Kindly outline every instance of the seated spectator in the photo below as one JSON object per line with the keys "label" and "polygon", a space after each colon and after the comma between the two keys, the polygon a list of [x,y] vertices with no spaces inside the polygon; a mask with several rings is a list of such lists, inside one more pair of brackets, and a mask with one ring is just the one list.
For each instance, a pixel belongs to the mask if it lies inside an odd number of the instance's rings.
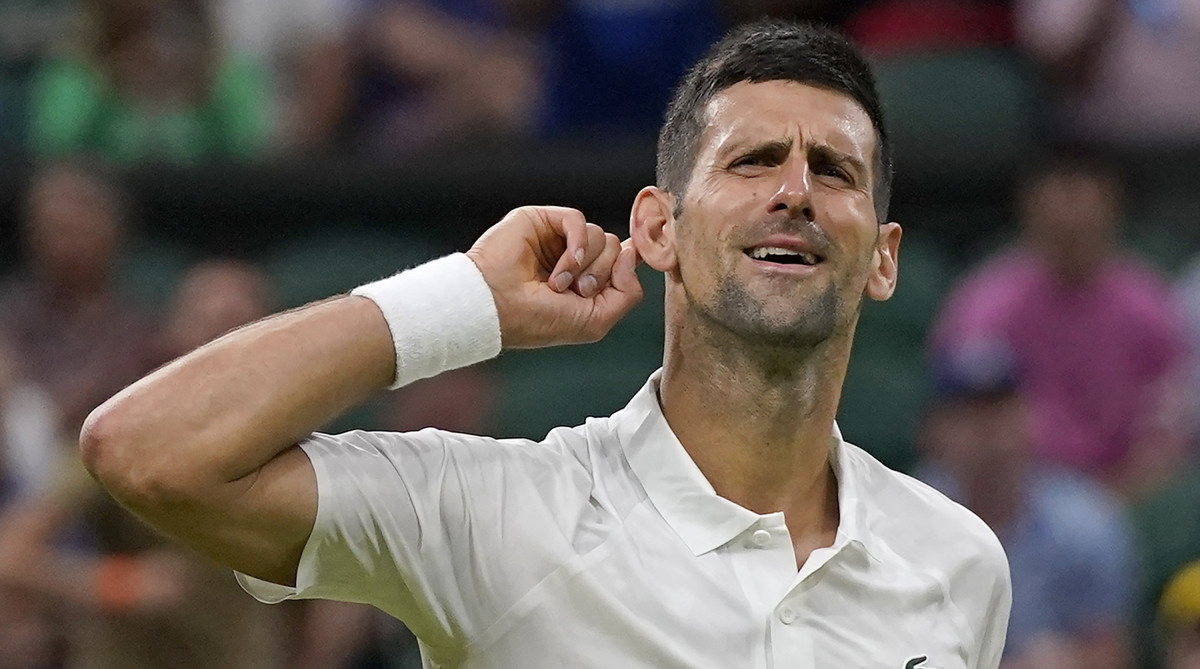
{"label": "seated spectator", "polygon": [[1058,134],[1078,139],[1132,147],[1170,148],[1179,144],[1200,142],[1200,0],[1016,0],[1015,9],[1016,32],[1020,45],[1041,68],[1050,87],[1054,126]]}
{"label": "seated spectator", "polygon": [[367,0],[359,10],[354,46],[358,78],[351,116],[351,141],[359,151],[384,155],[470,139],[523,135],[530,132],[540,97],[538,67],[533,41],[516,24],[500,0],[459,0],[436,2],[429,0]]}
{"label": "seated spectator", "polygon": [[148,319],[116,288],[114,274],[120,254],[127,213],[125,198],[115,183],[100,169],[82,162],[63,162],[36,171],[25,196],[22,230],[26,255],[24,268],[0,286],[0,333],[11,343],[20,374],[46,391],[58,409],[66,432],[74,432],[95,406],[149,370],[145,344],[150,333]]}
{"label": "seated spectator", "polygon": [[1021,387],[1029,402],[1035,453],[1040,460],[1095,477],[1120,495],[1135,497],[1157,488],[1186,456],[1187,434],[1178,412],[1168,410],[1178,393],[1186,363],[1186,347],[1181,320],[1164,281],[1144,263],[1121,248],[1116,231],[1122,214],[1119,180],[1105,165],[1085,156],[1060,155],[1038,169],[1019,194],[1021,239],[975,268],[951,293],[933,328],[933,351],[943,350],[955,341],[983,337],[1006,341],[1025,371]]}
{"label": "seated spectator", "polygon": [[266,82],[258,65],[243,57],[233,57],[220,48],[206,0],[83,0],[83,38],[72,54],[48,62],[37,75],[32,102],[31,147],[39,155],[94,153],[117,162],[158,161],[189,163],[205,159],[248,159],[262,151],[269,132],[265,94]]}
{"label": "seated spectator", "polygon": [[1158,628],[1167,652],[1164,669],[1200,669],[1200,560],[1189,564],[1175,574],[1164,590],[1159,606]]}
{"label": "seated spectator", "polygon": [[233,53],[251,57],[266,67],[268,84],[267,95],[275,136],[270,143],[274,149],[287,153],[315,153],[330,149],[349,107],[351,94],[350,47],[346,33],[353,3],[340,0],[213,0],[213,12],[223,42]]}
{"label": "seated spectator", "polygon": [[210,259],[196,264],[187,271],[177,287],[163,328],[159,335],[157,354],[159,363],[165,363],[198,347],[234,328],[262,318],[273,310],[273,300],[265,274],[252,264],[230,259]]}
{"label": "seated spectator", "polygon": [[1043,669],[1053,667],[1117,668],[1130,666],[1130,650],[1128,637],[1135,572],[1132,531],[1117,503],[1103,488],[1077,475],[1038,465],[1031,455],[1025,403],[1017,392],[1023,372],[1011,350],[1000,340],[975,339],[953,342],[932,352],[936,398],[928,410],[921,445],[926,458],[918,469],[918,476],[979,515],[996,533],[1009,559],[1013,586],[1013,601],[1002,669]]}
{"label": "seated spectator", "polygon": [[43,60],[52,55],[62,36],[70,31],[75,14],[75,0],[53,0],[21,1],[8,0],[0,3],[0,155],[24,147],[27,122],[29,84],[37,67]]}
{"label": "seated spectator", "polygon": [[609,140],[623,137],[652,138],[660,124],[674,86],[690,63],[694,63],[721,34],[720,5],[716,0],[640,0],[632,2],[599,2],[583,0],[507,0],[511,3],[537,8],[527,13],[537,22],[545,49],[545,99],[540,123],[542,131],[551,136],[593,135]]}
{"label": "seated spectator", "polygon": [[[74,454],[60,462],[55,486],[45,494],[9,507],[0,521],[0,585],[64,608],[68,613],[68,667],[127,669],[133,667],[175,667],[181,669],[270,669],[291,666],[286,610],[274,610],[248,600],[227,571],[163,539],[123,511],[89,479]],[[229,260],[200,263],[184,275],[172,303],[159,354],[171,359],[273,309],[263,274],[253,267]],[[96,552],[63,546],[55,537],[82,518],[97,535]]]}

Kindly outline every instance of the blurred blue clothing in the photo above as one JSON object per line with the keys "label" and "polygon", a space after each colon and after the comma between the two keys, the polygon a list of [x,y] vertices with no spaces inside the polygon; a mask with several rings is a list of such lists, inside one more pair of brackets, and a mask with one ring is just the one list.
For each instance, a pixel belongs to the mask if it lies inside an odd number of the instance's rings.
{"label": "blurred blue clothing", "polygon": [[[1118,502],[1098,485],[1068,472],[1050,470],[1037,472],[1027,477],[1025,505],[1011,527],[993,528],[1007,553],[1012,574],[1013,602],[1005,651],[1005,657],[1016,657],[1038,636],[1046,634],[1079,639],[1098,626],[1129,628],[1136,576],[1133,530]],[[918,477],[961,504],[963,492],[947,472],[925,464],[917,470]]]}
{"label": "blurred blue clothing", "polygon": [[543,42],[547,52],[546,97],[541,126],[548,135],[586,135],[591,134],[652,136],[657,132],[676,83],[722,34],[722,23],[714,0],[564,0],[560,16],[546,29]]}

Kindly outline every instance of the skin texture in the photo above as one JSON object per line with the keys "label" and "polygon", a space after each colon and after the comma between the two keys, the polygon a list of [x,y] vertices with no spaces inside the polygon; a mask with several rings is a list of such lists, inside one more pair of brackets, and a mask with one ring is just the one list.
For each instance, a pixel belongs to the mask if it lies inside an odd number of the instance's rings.
{"label": "skin texture", "polygon": [[[673,196],[651,186],[637,194],[631,217],[632,238],[622,243],[571,208],[527,207],[515,210],[486,232],[469,252],[495,297],[504,348],[527,348],[598,340],[642,298],[635,271],[639,256],[666,275],[667,342],[661,398],[668,421],[717,492],[755,511],[785,511],[800,563],[817,546],[830,545],[837,525],[836,491],[829,463],[830,433],[861,298],[886,299],[894,289],[900,226],[875,221],[870,160],[876,148],[873,129],[865,113],[850,98],[795,83],[736,84],[713,99],[697,162],[678,219]],[[295,444],[308,433],[388,384],[395,374],[391,336],[376,305],[363,297],[342,297],[269,318],[231,333],[167,365],[118,394],[91,414],[80,439],[84,462],[117,499],[153,525],[233,568],[272,581],[291,584],[316,511],[316,486],[311,464]],[[751,261],[743,249],[773,236],[811,243],[824,260],[813,268],[777,267]]]}

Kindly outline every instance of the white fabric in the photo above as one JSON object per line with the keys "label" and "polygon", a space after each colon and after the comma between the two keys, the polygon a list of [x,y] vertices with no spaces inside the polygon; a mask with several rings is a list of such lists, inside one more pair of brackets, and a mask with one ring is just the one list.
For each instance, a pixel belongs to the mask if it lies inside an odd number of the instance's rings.
{"label": "white fabric", "polygon": [[464,253],[456,253],[399,273],[390,277],[355,288],[352,293],[372,300],[381,310],[390,330],[396,354],[396,375],[390,387],[394,389],[449,370],[467,366],[495,357],[501,350],[501,334],[497,309],[490,289],[476,265]]}
{"label": "white fabric", "polygon": [[657,373],[624,410],[575,428],[555,428],[544,441],[501,440],[429,430],[406,434],[354,432],[338,436],[316,435],[301,445],[315,466],[319,490],[317,520],[300,562],[295,589],[238,575],[245,589],[264,602],[293,598],[333,598],[370,603],[406,622],[422,641],[426,667],[474,669],[807,668],[857,667],[951,669],[998,667],[1012,597],[1006,560],[996,537],[980,520],[926,485],[889,470],[861,450],[833,435],[841,519],[834,546],[814,551],[799,574],[782,513],[758,515],[716,495],[671,431],[657,405]]}

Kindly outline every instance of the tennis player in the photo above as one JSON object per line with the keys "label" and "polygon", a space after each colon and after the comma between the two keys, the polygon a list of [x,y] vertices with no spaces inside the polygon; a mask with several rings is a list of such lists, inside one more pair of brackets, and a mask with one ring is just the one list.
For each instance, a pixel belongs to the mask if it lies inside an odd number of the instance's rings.
{"label": "tennis player", "polygon": [[[819,667],[914,669],[997,668],[1011,600],[1007,561],[993,533],[971,513],[843,440],[834,419],[862,301],[888,299],[896,284],[901,227],[885,221],[892,159],[869,66],[839,34],[805,25],[762,23],[735,29],[686,75],[669,109],[659,142],[657,185],[640,190],[632,205],[630,238],[623,242],[567,207],[523,207],[508,214],[463,254],[450,255],[338,297],[253,323],[167,365],[112,398],[90,416],[81,438],[84,461],[113,496],[149,523],[234,569],[245,589],[263,601],[321,597],[369,603],[404,621],[420,639],[426,666],[472,669]],[[639,260],[665,275],[666,341],[663,364],[622,411],[551,431],[542,441],[506,440],[444,432],[314,434],[313,430],[375,392],[493,357],[504,350],[599,340],[640,298]]]}

